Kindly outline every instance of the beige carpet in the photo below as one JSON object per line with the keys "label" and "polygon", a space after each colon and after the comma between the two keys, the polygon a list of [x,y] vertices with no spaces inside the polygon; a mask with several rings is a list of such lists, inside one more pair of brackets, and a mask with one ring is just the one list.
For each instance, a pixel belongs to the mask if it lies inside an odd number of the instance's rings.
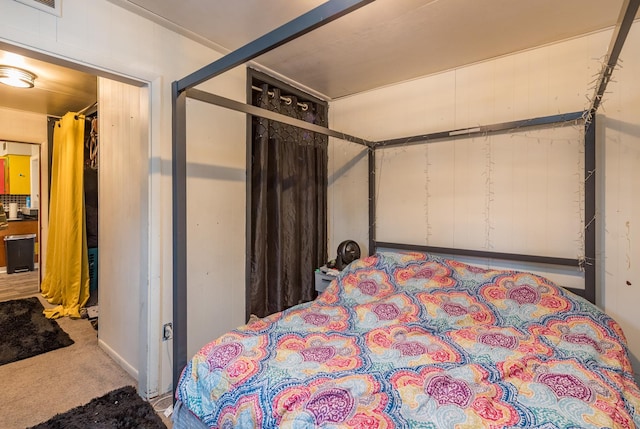
{"label": "beige carpet", "polygon": [[[96,332],[87,319],[74,320],[64,318],[57,321],[76,343],[73,345],[20,361],[0,366],[0,378],[2,387],[0,389],[0,429],[22,429],[45,421],[57,414],[86,403],[115,389],[128,385],[136,385],[136,381],[98,347]],[[41,299],[46,307],[50,305]]]}

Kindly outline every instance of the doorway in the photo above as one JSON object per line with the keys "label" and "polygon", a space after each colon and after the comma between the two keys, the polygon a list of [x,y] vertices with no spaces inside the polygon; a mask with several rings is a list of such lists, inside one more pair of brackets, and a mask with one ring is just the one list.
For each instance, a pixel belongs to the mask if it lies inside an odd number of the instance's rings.
{"label": "doorway", "polygon": [[39,224],[40,174],[40,144],[2,141],[0,145],[0,200],[7,223],[0,226],[0,301],[4,301],[32,296],[40,291],[39,248],[40,228]]}
{"label": "doorway", "polygon": [[[90,87],[94,99],[61,106],[52,102],[48,106],[58,106],[60,110],[53,112],[20,109],[20,100],[15,100],[16,106],[4,106],[15,97],[5,97],[0,88],[0,140],[5,139],[41,142],[41,217],[40,268],[44,275],[47,269],[46,251],[48,234],[49,174],[46,116],[62,116],[68,111],[77,111],[98,100],[100,108],[99,134],[101,143],[98,153],[100,167],[97,179],[99,188],[98,225],[100,240],[97,275],[99,284],[98,293],[100,305],[98,343],[107,354],[138,380],[139,390],[144,393],[158,389],[149,378],[156,378],[154,359],[157,363],[159,345],[149,339],[155,337],[150,334],[153,317],[159,318],[159,307],[149,306],[148,280],[150,181],[149,165],[150,153],[149,117],[150,109],[148,82],[137,81],[79,65],[73,62],[9,46],[0,42],[0,50],[13,50],[31,61],[39,61],[43,67],[63,68],[74,76],[89,76],[93,83]],[[32,133],[27,137],[11,134],[11,125],[21,121],[25,126],[20,131]],[[70,91],[86,93],[87,89],[65,87]],[[41,100],[40,105],[48,105]]]}

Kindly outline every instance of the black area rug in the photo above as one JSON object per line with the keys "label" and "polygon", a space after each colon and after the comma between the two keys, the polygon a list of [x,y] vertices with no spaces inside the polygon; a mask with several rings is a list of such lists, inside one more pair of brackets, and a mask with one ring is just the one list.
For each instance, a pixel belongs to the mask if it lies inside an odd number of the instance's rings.
{"label": "black area rug", "polygon": [[94,399],[87,404],[73,409],[65,413],[56,415],[48,421],[35,426],[29,429],[167,429],[165,425],[149,403],[144,401],[136,392],[135,388],[131,386],[126,386]]}
{"label": "black area rug", "polygon": [[44,307],[36,296],[29,298],[0,302],[0,365],[6,364],[34,356],[70,345],[74,343],[67,333],[63,331],[55,320],[47,319],[43,314]]}

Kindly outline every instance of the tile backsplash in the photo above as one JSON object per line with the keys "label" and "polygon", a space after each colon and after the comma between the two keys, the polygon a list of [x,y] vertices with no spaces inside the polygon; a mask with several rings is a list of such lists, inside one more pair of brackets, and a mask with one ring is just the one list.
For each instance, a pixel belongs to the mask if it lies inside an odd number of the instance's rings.
{"label": "tile backsplash", "polygon": [[26,205],[26,199],[29,195],[16,195],[4,194],[0,194],[0,201],[3,204],[5,211],[9,211],[9,203],[17,203],[19,210]]}

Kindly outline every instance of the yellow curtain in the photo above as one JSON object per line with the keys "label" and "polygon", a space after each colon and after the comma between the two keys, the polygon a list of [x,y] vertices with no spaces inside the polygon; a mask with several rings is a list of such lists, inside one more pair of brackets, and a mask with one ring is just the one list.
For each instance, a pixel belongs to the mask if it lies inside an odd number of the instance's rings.
{"label": "yellow curtain", "polygon": [[67,316],[80,319],[80,310],[86,303],[89,297],[89,275],[84,202],[83,169],[84,116],[69,112],[55,124],[54,130],[52,162],[49,219],[49,230],[46,257],[46,273],[41,285],[43,297],[50,303],[59,306],[44,311],[46,318],[56,318]]}

